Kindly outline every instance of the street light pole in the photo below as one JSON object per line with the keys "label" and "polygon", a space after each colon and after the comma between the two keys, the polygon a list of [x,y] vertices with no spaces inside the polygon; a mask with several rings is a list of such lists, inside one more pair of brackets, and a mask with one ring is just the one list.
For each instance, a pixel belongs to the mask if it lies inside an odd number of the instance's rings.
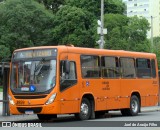
{"label": "street light pole", "polygon": [[151,52],[153,52],[153,16],[151,16]]}
{"label": "street light pole", "polygon": [[104,0],[101,0],[101,35],[100,33],[101,37],[101,43],[99,44],[99,48],[102,49],[104,48],[104,37],[103,30],[104,26],[103,28],[104,24]]}

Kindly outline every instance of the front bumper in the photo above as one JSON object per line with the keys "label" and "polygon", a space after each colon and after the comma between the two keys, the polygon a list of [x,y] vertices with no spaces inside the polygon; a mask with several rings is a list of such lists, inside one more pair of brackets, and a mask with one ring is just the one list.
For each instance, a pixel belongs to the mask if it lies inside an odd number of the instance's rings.
{"label": "front bumper", "polygon": [[10,113],[15,115],[16,113],[16,115],[19,114],[25,114],[26,111],[33,111],[34,114],[60,114],[60,103],[58,102],[53,102],[52,104],[46,105],[33,105],[23,106],[11,105],[10,103]]}

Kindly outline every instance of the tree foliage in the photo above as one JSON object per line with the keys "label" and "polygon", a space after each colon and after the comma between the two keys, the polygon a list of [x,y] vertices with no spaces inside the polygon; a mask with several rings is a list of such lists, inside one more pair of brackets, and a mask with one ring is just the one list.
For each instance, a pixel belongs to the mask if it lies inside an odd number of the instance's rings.
{"label": "tree foliage", "polygon": [[149,28],[149,24],[147,20],[143,18],[133,17],[130,18],[124,15],[118,14],[106,14],[105,17],[105,23],[104,23],[108,30],[108,34],[105,36],[106,40],[106,45],[105,47],[109,49],[120,49],[136,51],[149,51],[150,45],[149,47],[149,42],[146,37],[147,31]]}
{"label": "tree foliage", "polygon": [[156,54],[158,62],[159,67],[160,69],[160,37],[155,37],[153,40],[153,52]]}
{"label": "tree foliage", "polygon": [[0,61],[5,61],[9,59],[7,58],[9,58],[11,53],[9,49],[9,48],[4,45],[0,45],[0,51],[1,49],[0,54]]}
{"label": "tree foliage", "polygon": [[[0,4],[0,48],[3,48],[4,51],[0,58],[6,58],[16,49],[25,47],[36,46],[48,45],[67,44],[74,44],[75,46],[88,47],[97,47],[96,41],[99,39],[99,35],[97,35],[97,21],[100,17],[101,1],[99,0],[6,0]],[[108,29],[108,33],[105,37],[105,48],[110,49],[118,49],[138,51],[150,51],[150,45],[146,35],[149,28],[149,24],[146,19],[137,17],[129,18],[124,15],[125,9],[125,4],[120,0],[104,0],[104,15],[104,26]]]}
{"label": "tree foliage", "polygon": [[79,8],[66,5],[62,7],[61,8],[56,14],[55,21],[56,27],[53,29],[54,41],[59,44],[66,44],[71,43],[77,46],[92,47],[94,47],[94,43],[95,39],[94,40],[93,34],[92,21],[92,17],[93,17],[89,12],[85,11],[84,11],[80,8]]}
{"label": "tree foliage", "polygon": [[[95,18],[99,18],[100,17],[101,9],[101,0],[80,0],[82,1],[76,0],[65,0],[67,5],[74,6],[75,6],[84,10],[86,10],[92,13],[97,17]],[[123,14],[125,11],[125,4],[121,2],[123,1],[120,0],[104,0],[104,14],[107,13]]]}
{"label": "tree foliage", "polygon": [[[97,17],[101,16],[100,15],[101,1],[99,0],[34,0],[45,5],[46,8],[52,10],[54,14],[55,13],[59,10],[61,6],[66,5],[72,6],[72,7],[74,6],[90,12],[91,13],[92,13]],[[125,11],[125,4],[121,1],[123,0],[104,0],[104,13],[114,13],[123,14]]]}
{"label": "tree foliage", "polygon": [[8,0],[4,2],[6,3],[0,5],[0,18],[1,16],[0,23],[0,45],[5,45],[5,47],[9,48],[9,49],[12,53],[14,49],[32,46],[45,45],[46,45],[50,44],[53,38],[51,31],[51,27],[52,29],[54,27],[53,22],[52,23],[54,17],[52,13],[48,12],[43,6],[31,0]]}
{"label": "tree foliage", "polygon": [[52,10],[53,13],[56,13],[59,9],[60,6],[64,4],[65,0],[34,0],[40,3],[44,4],[47,9]]}
{"label": "tree foliage", "polygon": [[129,40],[129,50],[140,51],[145,51],[150,52],[150,46],[149,42],[147,38],[147,32],[149,29],[149,25],[148,21],[144,18],[143,17],[141,18],[135,17],[131,17],[129,23],[128,22],[128,27],[126,31],[127,31],[128,36]]}

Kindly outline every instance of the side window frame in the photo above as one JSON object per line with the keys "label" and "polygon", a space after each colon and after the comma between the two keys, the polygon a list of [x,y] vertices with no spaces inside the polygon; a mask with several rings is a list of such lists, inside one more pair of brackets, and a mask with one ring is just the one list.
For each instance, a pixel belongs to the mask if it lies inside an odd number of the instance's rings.
{"label": "side window frame", "polygon": [[156,78],[157,77],[156,68],[156,63],[155,59],[151,59],[151,74],[152,78]]}
{"label": "side window frame", "polygon": [[[101,72],[100,61],[100,57],[97,55],[82,55],[80,56],[81,70],[81,75],[83,79],[97,79],[101,78]],[[93,66],[87,67],[89,66],[85,66],[81,65],[83,64],[83,60],[82,62],[83,59],[81,58],[86,56],[87,57],[88,56],[94,58],[92,57],[97,57],[98,59],[98,63],[97,64],[99,65],[95,66]],[[83,69],[86,69],[88,71],[83,71]],[[93,67],[95,69],[92,70]],[[90,67],[91,69],[89,69]]]}
{"label": "side window frame", "polygon": [[[64,91],[69,88],[75,85],[76,83],[77,85],[77,71],[76,62],[74,61],[70,61],[70,70],[69,74],[67,74],[62,72],[63,69],[61,67],[61,62],[60,65],[60,90],[61,92]],[[74,64],[75,78],[71,79],[70,78],[70,74],[72,70],[71,66],[72,62]]]}
{"label": "side window frame", "polygon": [[[152,77],[151,66],[151,60],[148,58],[137,58],[136,61],[136,68],[137,78],[147,79]],[[141,62],[142,62],[144,63],[140,63],[142,65],[139,65],[139,63],[140,61],[139,61],[137,60],[141,60]],[[146,61],[143,61],[144,60]],[[144,67],[143,65],[144,64]],[[148,67],[145,67],[146,66]]]}
{"label": "side window frame", "polygon": [[[121,77],[120,70],[119,58],[115,56],[101,56],[101,70],[102,78],[112,79],[119,78]],[[114,58],[115,60],[114,64],[115,62],[115,66],[111,67],[106,67],[105,63],[107,62],[105,58]],[[106,69],[104,72],[103,69]],[[106,70],[106,74],[105,72]]]}
{"label": "side window frame", "polygon": [[[121,78],[126,79],[135,79],[136,77],[136,72],[135,59],[132,57],[120,57],[119,60],[121,68]],[[129,65],[133,66],[131,69],[132,69],[131,74],[125,75],[124,72],[127,72],[128,73],[130,69],[130,68],[127,68],[122,65],[122,59],[128,60],[132,59],[134,63]],[[127,61],[126,60],[126,62],[127,62]]]}

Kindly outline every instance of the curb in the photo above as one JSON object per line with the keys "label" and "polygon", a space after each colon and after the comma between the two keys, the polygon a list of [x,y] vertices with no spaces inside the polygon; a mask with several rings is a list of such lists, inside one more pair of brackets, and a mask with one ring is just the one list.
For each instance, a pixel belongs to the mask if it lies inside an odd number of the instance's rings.
{"label": "curb", "polygon": [[153,107],[143,107],[141,108],[141,112],[145,112],[154,111],[160,111],[160,106],[157,106]]}

